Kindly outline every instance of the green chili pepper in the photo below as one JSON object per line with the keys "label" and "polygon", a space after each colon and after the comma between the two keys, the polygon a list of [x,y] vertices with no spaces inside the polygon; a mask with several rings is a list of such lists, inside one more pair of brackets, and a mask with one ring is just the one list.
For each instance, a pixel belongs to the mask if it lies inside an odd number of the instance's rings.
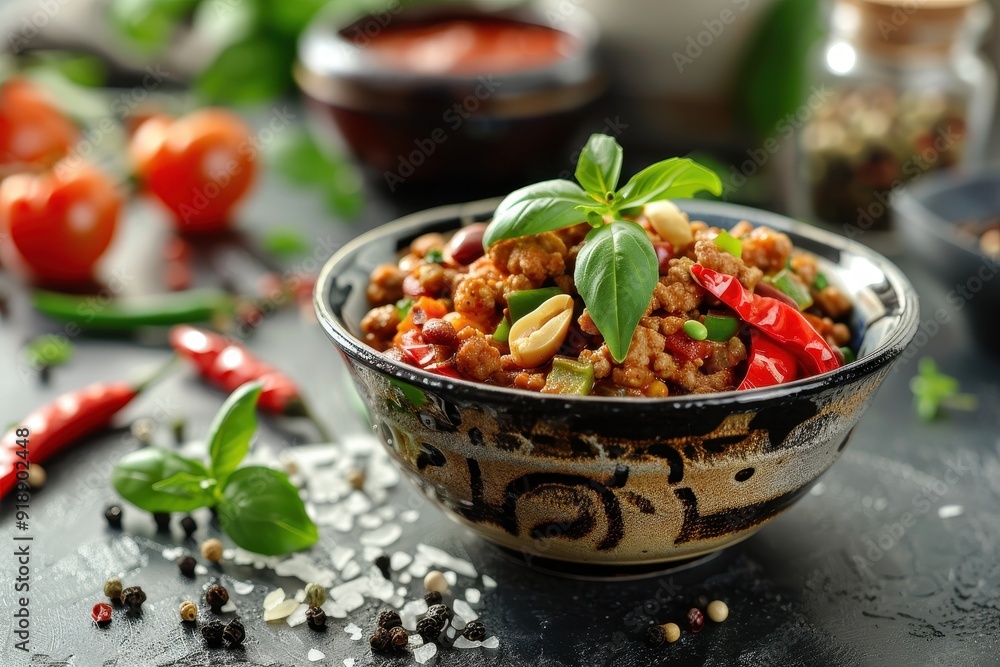
{"label": "green chili pepper", "polygon": [[583,361],[562,356],[556,356],[552,362],[552,369],[546,378],[546,382],[541,392],[546,393],[581,395],[589,395],[593,388],[595,380],[595,373],[592,363],[588,361]]}
{"label": "green chili pepper", "polygon": [[505,317],[498,326],[493,335],[493,339],[498,342],[506,342],[509,340],[509,336],[511,325],[509,318]]}
{"label": "green chili pepper", "polygon": [[528,290],[523,290],[512,292],[508,297],[508,306],[512,325],[524,316],[532,312],[550,298],[566,293],[558,287],[543,288]]}
{"label": "green chili pepper", "polygon": [[704,325],[707,331],[707,339],[712,341],[721,342],[726,342],[736,335],[739,328],[739,320],[734,317],[726,315],[716,315],[709,313],[705,318]]}
{"label": "green chili pepper", "polygon": [[126,330],[144,326],[165,326],[177,324],[209,321],[220,315],[231,315],[234,311],[235,301],[233,296],[223,291],[212,289],[198,289],[147,296],[116,299],[93,295],[73,295],[36,289],[33,295],[33,303],[36,310],[56,320],[74,323],[83,328],[111,330]]}
{"label": "green chili pepper", "polygon": [[708,336],[707,326],[696,320],[689,320],[684,323],[683,328],[687,335],[694,340],[699,341],[705,340]]}
{"label": "green chili pepper", "polygon": [[723,230],[714,238],[714,243],[721,249],[738,258],[742,257],[742,246],[740,240],[730,235],[728,231]]}
{"label": "green chili pepper", "polygon": [[800,310],[805,310],[813,305],[813,299],[809,291],[792,272],[785,268],[774,275],[770,282],[776,288],[794,300],[798,306]]}

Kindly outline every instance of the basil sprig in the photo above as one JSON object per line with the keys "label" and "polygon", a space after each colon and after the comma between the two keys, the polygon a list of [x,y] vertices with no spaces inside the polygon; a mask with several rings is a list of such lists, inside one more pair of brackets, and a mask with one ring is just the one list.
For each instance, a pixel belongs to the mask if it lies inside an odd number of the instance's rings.
{"label": "basil sprig", "polygon": [[317,528],[308,516],[297,490],[282,472],[259,466],[237,467],[247,454],[257,427],[255,407],[263,385],[259,382],[251,382],[241,386],[230,395],[212,422],[206,439],[209,444],[209,465],[162,448],[147,447],[126,455],[115,466],[112,475],[112,485],[124,499],[142,509],[151,512],[189,512],[202,507],[217,507],[222,528],[238,546],[254,552],[269,555],[278,555],[310,547],[318,538]]}
{"label": "basil sprig", "polygon": [[577,258],[574,276],[576,287],[615,360],[620,363],[625,358],[638,323],[648,306],[659,276],[655,250],[644,230],[635,223],[623,218],[650,202],[679,197],[690,197],[703,189],[718,196],[722,190],[721,181],[715,173],[687,158],[671,158],[654,164],[637,173],[622,188],[617,188],[623,159],[622,148],[612,136],[593,134],[581,153],[575,173],[578,184],[562,179],[546,181],[527,186],[510,194],[500,203],[484,236],[484,249],[501,240],[553,231],[585,222],[593,225]]}

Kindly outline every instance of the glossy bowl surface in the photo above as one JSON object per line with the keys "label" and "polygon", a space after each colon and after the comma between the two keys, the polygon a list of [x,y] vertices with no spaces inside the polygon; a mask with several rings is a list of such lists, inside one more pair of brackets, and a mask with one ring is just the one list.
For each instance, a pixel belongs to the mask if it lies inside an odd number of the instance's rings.
{"label": "glossy bowl surface", "polygon": [[839,456],[880,383],[917,329],[918,305],[914,291],[902,273],[886,259],[857,243],[767,212],[715,202],[677,201],[692,217],[726,229],[743,219],[786,231],[798,247],[816,253],[829,280],[848,291],[855,303],[853,330],[858,331],[859,360],[832,372],[776,387],[750,391],[651,399],[545,395],[445,378],[388,359],[360,341],[358,323],[368,307],[364,291],[371,268],[390,260],[416,236],[430,231],[445,232],[471,222],[488,219],[499,200],[440,207],[406,217],[361,236],[339,250],[322,269],[314,295],[319,321],[345,358],[380,439],[410,478],[453,517],[491,541],[532,557],[601,565],[642,566],[704,555],[743,540],[796,501]]}

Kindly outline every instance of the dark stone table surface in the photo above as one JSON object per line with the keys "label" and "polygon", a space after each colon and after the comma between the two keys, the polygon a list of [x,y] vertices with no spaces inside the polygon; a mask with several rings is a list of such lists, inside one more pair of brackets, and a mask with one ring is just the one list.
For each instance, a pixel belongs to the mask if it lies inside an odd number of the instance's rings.
{"label": "dark stone table surface", "polygon": [[[392,491],[390,502],[420,511],[390,550],[410,551],[421,541],[468,559],[500,585],[484,592],[479,614],[500,640],[499,649],[441,650],[437,665],[739,665],[997,665],[1000,636],[1000,362],[986,358],[968,337],[963,315],[945,300],[946,289],[905,259],[900,262],[920,292],[924,321],[939,308],[947,308],[952,320],[896,368],[877,395],[844,456],[800,502],[746,542],[694,567],[627,582],[565,579],[529,569],[451,522],[403,481]],[[18,598],[13,591],[15,518],[8,499],[0,510],[0,665],[148,666],[350,664],[405,664],[412,659],[373,657],[365,641],[352,641],[342,628],[351,621],[367,628],[377,606],[371,600],[323,633],[263,623],[261,604],[265,591],[281,584],[291,593],[303,582],[229,561],[193,582],[182,578],[162,550],[185,542],[175,524],[173,534],[157,534],[149,517],[128,506],[125,532],[108,530],[101,511],[114,497],[106,478],[115,459],[137,446],[124,429],[92,439],[46,466],[50,483],[31,498],[30,654],[15,649],[12,614]],[[161,335],[131,340],[77,338],[77,356],[44,386],[22,368],[16,351],[31,335],[60,328],[30,312],[22,287],[3,275],[13,296],[11,314],[0,327],[3,376],[0,380],[0,420],[6,425],[62,392],[95,380],[122,378],[167,358]],[[248,344],[299,380],[320,416],[340,438],[364,438],[369,430],[351,403],[345,369],[319,328],[291,309],[270,318]],[[268,178],[245,211],[240,225],[252,238],[273,223],[296,224],[312,241],[319,260],[360,230],[388,220],[400,211],[375,197],[361,221],[350,225],[330,221],[316,194]],[[208,650],[177,622],[177,603],[198,595],[211,576],[254,590],[234,598],[251,636],[244,651]],[[165,423],[182,414],[193,437],[204,431],[223,397],[184,370],[127,408],[123,422],[146,415]],[[158,290],[154,266],[164,227],[160,213],[147,204],[134,203],[109,265],[129,275],[127,292],[140,293]],[[926,425],[915,417],[908,385],[920,355],[930,355],[980,399],[979,409]],[[731,618],[667,648],[652,651],[634,637],[634,629],[650,621],[677,620],[700,596],[727,600]],[[108,630],[96,630],[88,615],[105,579],[115,574],[142,585],[150,596],[142,620],[117,619]],[[315,440],[307,422],[264,418],[261,440],[281,448]],[[354,538],[323,527],[321,543],[309,553],[318,561],[329,560],[329,550]],[[317,262],[298,258],[288,267],[315,270]],[[313,647],[325,653],[325,660],[309,664],[307,654]],[[204,525],[198,538],[216,532]]]}

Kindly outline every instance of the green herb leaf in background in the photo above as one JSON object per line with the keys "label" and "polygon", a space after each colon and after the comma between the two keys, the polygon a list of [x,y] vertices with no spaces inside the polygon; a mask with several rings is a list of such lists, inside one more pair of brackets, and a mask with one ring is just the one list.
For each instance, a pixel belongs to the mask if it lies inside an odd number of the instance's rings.
{"label": "green herb leaf in background", "polygon": [[113,25],[137,47],[148,53],[155,52],[167,45],[182,19],[190,15],[200,0],[113,0],[108,10]]}
{"label": "green herb leaf in background", "polygon": [[923,357],[919,363],[919,374],[910,381],[910,388],[914,396],[914,406],[919,417],[926,421],[932,421],[940,415],[942,407],[970,411],[976,409],[978,402],[974,395],[959,392],[960,386],[957,379],[940,372],[934,359],[929,357]]}
{"label": "green herb leaf in background", "polygon": [[67,337],[55,334],[45,334],[34,338],[26,344],[23,351],[26,360],[32,367],[51,367],[61,365],[71,360],[75,351],[75,346]]}
{"label": "green herb leaf in background", "polygon": [[269,164],[275,172],[293,182],[303,185],[322,187],[326,193],[326,203],[331,212],[345,218],[357,217],[363,206],[363,185],[360,173],[354,165],[330,150],[325,151],[305,132],[289,132],[275,138],[272,145],[268,145],[266,156]]}
{"label": "green herb leaf in background", "polygon": [[310,247],[308,242],[299,230],[294,227],[272,227],[265,232],[262,239],[263,246],[270,254],[280,257],[296,257],[307,253]]}
{"label": "green herb leaf in background", "polygon": [[173,452],[158,447],[145,447],[123,457],[114,467],[111,478],[112,485],[122,498],[142,509],[151,512],[189,512],[204,506],[210,501],[200,493],[181,493],[177,491],[161,491],[154,489],[155,485],[171,478],[180,473],[184,473],[200,479],[209,479],[208,470],[200,462],[185,458]]}
{"label": "green herb leaf in background", "polygon": [[303,549],[315,543],[318,538],[317,528],[307,514],[298,492],[283,473],[265,467],[249,466],[238,470],[231,475],[224,486],[218,506],[220,525],[236,544],[248,550],[267,555],[276,555]]}
{"label": "green herb leaf in background", "polygon": [[291,87],[291,68],[293,55],[271,38],[263,35],[248,37],[225,48],[197,77],[194,83],[195,90],[203,101],[210,104],[250,104],[272,100]]}
{"label": "green herb leaf in background", "polygon": [[510,194],[500,203],[484,236],[483,247],[488,248],[499,240],[553,231],[585,221],[585,216],[576,206],[591,206],[594,202],[581,187],[568,180],[556,179],[529,185]]}
{"label": "green herb leaf in background", "polygon": [[591,194],[600,195],[602,199],[614,192],[617,187],[623,160],[623,149],[612,136],[600,134],[593,134],[581,152],[575,172],[575,176],[578,182]]}
{"label": "green herb leaf in background", "polygon": [[703,190],[719,196],[722,192],[722,183],[717,174],[710,170],[687,158],[672,158],[651,165],[633,176],[619,192],[616,197],[616,203],[621,201],[623,206],[633,207],[660,200],[690,197]]}
{"label": "green herb leaf in background", "polygon": [[578,290],[594,322],[602,334],[614,359],[620,363],[626,356],[635,330],[648,305],[658,279],[658,261],[654,250],[644,230],[635,222],[616,220],[611,223],[595,229],[588,234],[577,258],[574,279]]}
{"label": "green herb leaf in background", "polygon": [[244,384],[235,390],[227,399],[210,426],[207,439],[208,439],[212,473],[222,484],[237,467],[249,451],[250,442],[257,428],[256,406],[263,384],[258,381]]}

